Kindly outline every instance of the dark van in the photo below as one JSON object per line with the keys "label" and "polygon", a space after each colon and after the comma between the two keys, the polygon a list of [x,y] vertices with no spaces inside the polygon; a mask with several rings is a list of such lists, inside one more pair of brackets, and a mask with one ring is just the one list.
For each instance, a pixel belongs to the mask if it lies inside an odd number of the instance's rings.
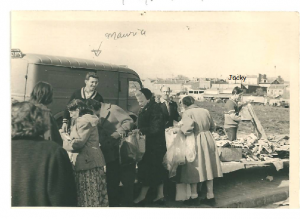
{"label": "dark van", "polygon": [[139,107],[134,95],[134,92],[142,87],[142,84],[138,74],[130,68],[89,60],[66,57],[44,55],[38,54],[24,54],[18,49],[11,49],[11,97],[19,101],[28,100],[35,84],[40,81],[44,81],[49,83],[53,86],[54,92],[53,97],[53,101],[49,107],[58,123],[61,124],[63,113],[71,95],[75,90],[85,86],[84,82],[86,73],[89,72],[95,72],[99,77],[99,84],[96,90],[103,96],[104,102],[115,104],[127,111],[132,115],[137,114]]}

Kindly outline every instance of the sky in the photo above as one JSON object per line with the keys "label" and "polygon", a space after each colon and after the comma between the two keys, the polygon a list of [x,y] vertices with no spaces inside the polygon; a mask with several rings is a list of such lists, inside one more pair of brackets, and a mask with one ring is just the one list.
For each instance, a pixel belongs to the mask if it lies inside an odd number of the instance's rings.
{"label": "sky", "polygon": [[[95,12],[53,12],[13,11],[11,15],[11,48],[18,48],[25,53],[33,53],[89,59],[119,65],[125,65],[134,70],[143,78],[165,78],[180,75],[184,75],[190,78],[195,77],[210,77],[227,78],[231,75],[250,75],[265,74],[269,77],[281,76],[286,80],[290,80],[290,75],[293,71],[293,66],[298,64],[297,58],[298,52],[298,15],[293,12],[149,12]],[[122,38],[107,37],[114,33],[131,34]],[[101,52],[98,56],[91,50],[96,50],[100,47]]]}

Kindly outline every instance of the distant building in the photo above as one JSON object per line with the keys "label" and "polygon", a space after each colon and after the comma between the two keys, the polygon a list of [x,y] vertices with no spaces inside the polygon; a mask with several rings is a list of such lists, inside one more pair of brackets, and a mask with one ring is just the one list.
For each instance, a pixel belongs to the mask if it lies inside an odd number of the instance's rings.
{"label": "distant building", "polygon": [[258,85],[259,83],[259,76],[255,75],[247,75],[246,78],[245,82],[243,82],[243,84],[254,85]]}
{"label": "distant building", "polygon": [[234,87],[240,87],[240,89],[242,85],[240,84],[231,84],[223,83],[221,84],[212,84],[212,87],[210,88],[215,89],[229,89],[233,90]]}
{"label": "distant building", "polygon": [[262,87],[258,85],[245,85],[246,89],[246,93],[249,94],[257,93],[256,92],[259,87],[260,89],[261,87],[262,91],[267,93],[267,87]]}
{"label": "distant building", "polygon": [[259,74],[259,79],[258,77],[259,83],[260,84],[268,83],[268,82],[266,74]]}
{"label": "distant building", "polygon": [[212,85],[211,81],[199,81],[199,88],[202,89],[210,89]]}
{"label": "distant building", "polygon": [[[148,78],[142,81],[145,88],[147,88],[153,92],[151,93],[157,94],[161,94],[161,91],[162,87],[170,87],[171,91],[172,94],[176,94],[184,90],[183,83],[184,85],[187,81],[186,80],[178,79],[150,79]],[[197,82],[196,82],[197,84],[199,83]]]}
{"label": "distant building", "polygon": [[198,90],[199,88],[199,82],[191,81],[189,82],[183,83],[182,86],[184,90],[184,91],[193,90]]}
{"label": "distant building", "polygon": [[259,86],[264,87],[269,87],[273,84],[285,84],[285,82],[280,76],[276,77],[271,77],[267,78],[267,77],[264,73],[263,75],[259,74]]}
{"label": "distant building", "polygon": [[283,94],[287,91],[286,86],[287,85],[279,84],[272,84],[271,86],[270,84],[270,88],[269,86],[267,90],[267,95],[271,97],[274,97],[283,96]]}

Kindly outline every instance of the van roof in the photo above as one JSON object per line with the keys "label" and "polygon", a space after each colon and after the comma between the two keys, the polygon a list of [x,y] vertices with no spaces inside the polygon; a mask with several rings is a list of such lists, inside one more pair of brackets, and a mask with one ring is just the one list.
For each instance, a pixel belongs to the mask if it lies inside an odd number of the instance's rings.
{"label": "van roof", "polygon": [[135,74],[137,77],[138,75],[136,72],[129,68],[122,66],[105,63],[97,61],[75,58],[58,56],[54,56],[38,54],[25,54],[22,59],[22,60],[26,60],[28,63],[42,65],[47,65],[58,66],[76,68],[92,69],[97,70],[108,70],[112,71],[125,72]]}

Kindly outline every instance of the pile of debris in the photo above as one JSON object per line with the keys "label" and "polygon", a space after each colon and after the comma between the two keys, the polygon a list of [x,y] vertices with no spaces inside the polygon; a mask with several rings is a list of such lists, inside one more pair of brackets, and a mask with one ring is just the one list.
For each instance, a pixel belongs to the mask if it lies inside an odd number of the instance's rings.
{"label": "pile of debris", "polygon": [[248,136],[244,138],[240,138],[234,141],[228,140],[226,135],[220,135],[216,133],[212,133],[218,147],[227,148],[242,148],[242,157],[247,161],[266,161],[271,160],[274,158],[289,158],[289,137],[285,135],[286,136],[280,137],[271,136],[267,139],[259,139],[253,133]]}

